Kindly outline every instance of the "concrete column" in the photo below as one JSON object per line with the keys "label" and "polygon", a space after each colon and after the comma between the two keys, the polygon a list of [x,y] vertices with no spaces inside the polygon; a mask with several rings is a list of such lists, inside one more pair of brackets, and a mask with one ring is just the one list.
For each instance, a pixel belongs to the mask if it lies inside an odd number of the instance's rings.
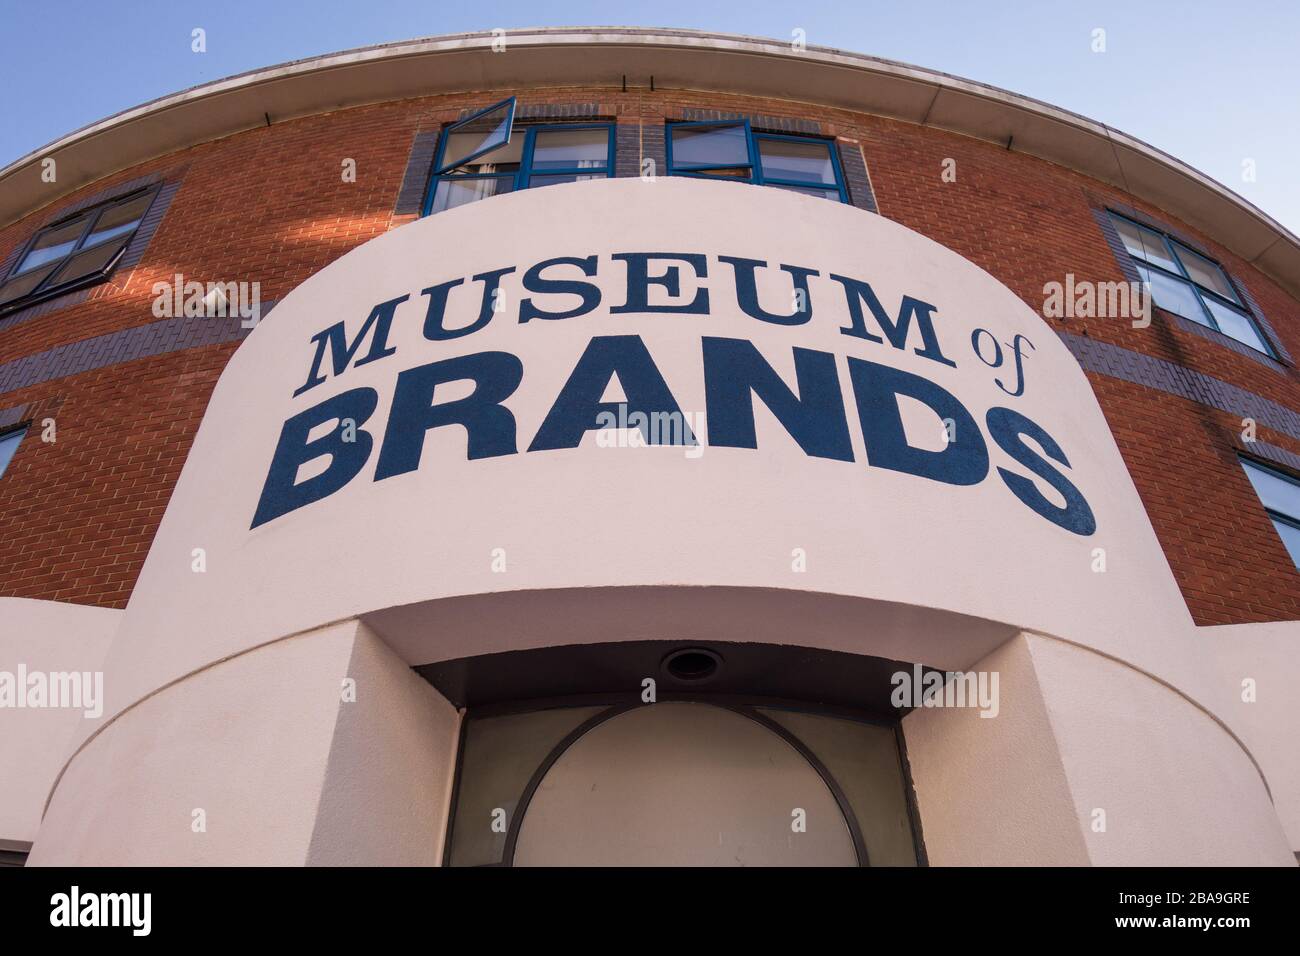
{"label": "concrete column", "polygon": [[[123,613],[117,610],[19,598],[0,598],[0,827],[0,840],[21,846],[35,840],[48,793],[68,757],[104,709],[102,663]],[[63,696],[49,686],[75,673],[78,686],[76,706],[58,706]],[[44,688],[40,697],[32,698],[28,679],[37,674]]]}
{"label": "concrete column", "polygon": [[306,863],[310,865],[440,865],[453,785],[460,716],[450,703],[390,650],[389,646],[361,625],[347,672],[355,682],[356,700],[340,706]]}
{"label": "concrete column", "polygon": [[971,669],[998,673],[998,713],[985,719],[976,708],[915,709],[902,722],[928,859],[931,865],[1087,865],[1088,855],[1082,832],[1075,818],[1072,797],[1026,637],[1021,635],[1001,645]]}
{"label": "concrete column", "polygon": [[[107,725],[72,759],[53,794],[28,862],[33,865],[298,865],[310,862],[433,862],[440,855],[459,716],[447,701],[410,671],[360,622],[347,621],[265,645],[198,671],[141,700]],[[355,701],[345,699],[344,680],[355,680]]]}
{"label": "concrete column", "polygon": [[985,719],[976,708],[924,708],[909,714],[903,724],[928,854],[932,864],[1189,865],[1295,865],[1287,839],[1261,774],[1242,744],[1194,702],[1140,671],[1089,650],[1038,635],[1020,634],[972,668],[999,673],[999,713]]}

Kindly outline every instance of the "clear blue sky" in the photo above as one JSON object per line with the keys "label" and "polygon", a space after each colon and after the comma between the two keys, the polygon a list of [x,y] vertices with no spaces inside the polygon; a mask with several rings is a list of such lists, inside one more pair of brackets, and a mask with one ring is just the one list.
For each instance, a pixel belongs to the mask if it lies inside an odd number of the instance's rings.
{"label": "clear blue sky", "polygon": [[[1028,0],[1020,3],[971,0],[807,0],[803,2],[662,0],[658,3],[574,0],[457,3],[411,0],[0,0],[0,75],[5,93],[0,114],[0,166],[86,123],[170,92],[261,66],[359,46],[439,34],[529,26],[607,24],[684,27],[789,39],[794,28],[804,29],[810,45],[832,46],[921,65],[1013,90],[1095,118],[1166,150],[1240,193],[1300,234],[1300,1],[1268,0],[1253,3],[1200,0]],[[191,53],[191,29],[206,29],[207,53]],[[1092,30],[1106,29],[1106,53],[1091,52]],[[1255,160],[1256,182],[1243,181],[1242,160]]]}

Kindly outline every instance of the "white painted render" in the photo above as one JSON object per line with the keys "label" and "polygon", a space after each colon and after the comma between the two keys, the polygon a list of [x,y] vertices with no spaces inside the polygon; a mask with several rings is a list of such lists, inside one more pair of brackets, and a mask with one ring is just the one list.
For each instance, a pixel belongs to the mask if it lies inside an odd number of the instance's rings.
{"label": "white painted render", "polygon": [[[126,611],[103,663],[108,701],[102,721],[78,720],[76,743],[44,737],[64,772],[35,766],[50,795],[32,862],[433,862],[438,856],[454,753],[455,711],[405,666],[553,643],[700,638],[813,646],[956,669],[998,667],[1006,680],[1001,716],[918,710],[903,721],[928,849],[934,863],[1293,863],[1299,797],[1293,736],[1300,705],[1269,680],[1257,705],[1240,705],[1232,692],[1241,671],[1295,675],[1295,624],[1195,628],[1086,377],[1054,332],[1006,287],[959,255],[893,222],[836,203],[739,183],[620,179],[519,192],[408,224],[355,249],[302,284],[248,337],[223,372]],[[809,458],[757,401],[757,448],[600,447],[591,432],[577,449],[524,452],[588,342],[596,335],[640,335],[684,412],[704,409],[701,335],[748,339],[792,386],[793,347],[833,353],[844,393],[855,461]],[[996,469],[1021,470],[990,442],[991,471],[980,484],[958,487],[869,465],[845,368],[848,355],[921,375],[956,395],[980,421],[989,406],[1011,406],[1046,428],[1070,458],[1066,471],[1096,512],[1097,533],[1083,538],[1047,521],[1012,496]],[[430,431],[417,471],[373,481],[397,373],[426,363],[492,349],[518,355],[525,373],[507,404],[517,421],[519,453],[467,461],[463,428]],[[336,494],[249,530],[282,422],[332,395],[365,385],[379,391],[370,463]],[[955,369],[893,346],[843,335],[844,304],[831,272],[868,281],[891,312],[906,294],[934,304],[937,335]],[[648,250],[706,254],[710,275],[700,284],[685,270],[679,301],[708,286],[710,315],[610,314],[625,293],[624,266],[610,254]],[[589,316],[517,323],[522,271],[546,258],[597,255],[602,302]],[[424,287],[508,266],[504,311],[478,333],[437,343],[423,338]],[[340,320],[354,336],[374,304],[406,294],[389,336],[396,354],[349,369],[296,397],[313,359],[312,335]],[[791,282],[778,263],[817,268],[809,323],[783,327],[743,315],[722,255],[761,259],[759,299],[772,312],[789,310]],[[1009,397],[969,345],[973,329],[1030,339],[1023,396]],[[0,615],[0,654],[42,661],[47,653],[17,632],[42,609]],[[915,408],[905,418],[912,443],[934,449],[942,426]],[[0,788],[0,820],[31,820],[33,795]],[[475,282],[452,291],[449,326],[478,315]],[[339,680],[354,672],[368,675],[357,705],[339,702]],[[0,767],[22,762],[25,751],[0,736]],[[187,815],[209,807],[206,840],[195,840]],[[1094,807],[1110,808],[1107,835],[1089,829]],[[539,295],[543,309],[570,308],[574,297]],[[207,571],[194,573],[193,549],[204,548]],[[1107,572],[1094,571],[1096,547],[1107,551]],[[807,571],[792,569],[792,550],[807,554]]]}

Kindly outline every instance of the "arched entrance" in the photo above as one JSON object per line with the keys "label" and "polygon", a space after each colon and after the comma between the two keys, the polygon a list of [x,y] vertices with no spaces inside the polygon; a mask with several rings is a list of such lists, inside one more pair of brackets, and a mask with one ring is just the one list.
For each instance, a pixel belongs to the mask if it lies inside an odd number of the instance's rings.
{"label": "arched entrance", "polygon": [[464,712],[444,858],[448,866],[574,865],[913,866],[924,863],[924,850],[913,807],[897,711],[890,707],[891,676],[906,665],[864,656],[777,645],[721,643],[619,642],[551,647],[448,661],[416,669]]}
{"label": "arched entrance", "polygon": [[811,762],[777,726],[708,703],[666,702],[622,711],[590,728],[565,749],[544,773],[522,813],[513,852],[514,865],[683,865],[738,866],[788,865],[857,866],[859,861],[850,825],[833,792]]}

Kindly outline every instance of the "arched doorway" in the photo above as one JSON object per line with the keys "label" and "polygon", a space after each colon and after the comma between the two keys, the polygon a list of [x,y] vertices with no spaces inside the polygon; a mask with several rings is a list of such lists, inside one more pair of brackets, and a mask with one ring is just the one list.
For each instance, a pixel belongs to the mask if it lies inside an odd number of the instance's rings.
{"label": "arched doorway", "polygon": [[857,866],[859,861],[851,826],[830,787],[807,757],[777,726],[709,703],[666,702],[622,711],[594,725],[563,750],[543,774],[522,811],[513,850],[514,866],[556,865]]}
{"label": "arched doorway", "polygon": [[904,664],[856,655],[760,644],[620,642],[543,648],[461,659],[417,669],[456,705],[465,707],[444,857],[448,866],[575,865],[924,865],[924,846],[914,811],[898,712],[890,705],[891,678]]}

